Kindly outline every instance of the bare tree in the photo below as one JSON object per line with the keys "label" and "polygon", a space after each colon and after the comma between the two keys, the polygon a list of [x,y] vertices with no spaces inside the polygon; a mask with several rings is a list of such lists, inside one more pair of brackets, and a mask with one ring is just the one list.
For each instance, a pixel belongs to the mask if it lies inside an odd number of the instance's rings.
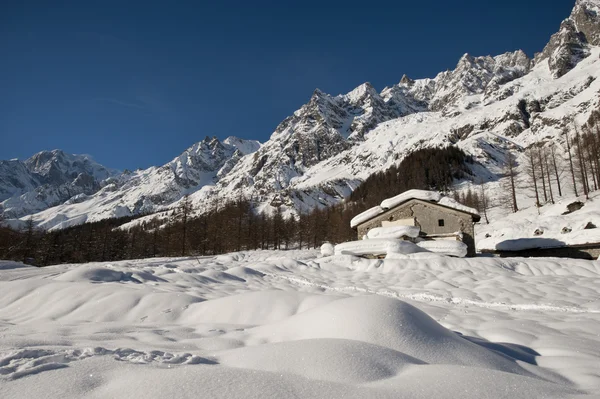
{"label": "bare tree", "polygon": [[538,208],[541,206],[538,189],[538,167],[536,153],[535,148],[531,147],[526,151],[527,160],[527,164],[525,168],[525,171],[531,180],[535,196],[535,204]]}
{"label": "bare tree", "polygon": [[[548,198],[546,186],[546,175],[544,167],[544,164],[542,151],[543,151],[541,146],[539,146],[537,151],[538,163],[542,185],[542,189],[544,197],[544,203],[548,203]],[[548,185],[549,187],[550,183],[548,180]]]}
{"label": "bare tree", "polygon": [[562,197],[561,181],[562,171],[562,167],[560,170],[560,174],[559,172],[559,168],[557,164],[557,157],[556,150],[554,145],[551,145],[550,147],[552,163],[555,176],[557,185],[558,191],[559,196]]}
{"label": "bare tree", "polygon": [[481,212],[483,213],[486,224],[489,224],[489,221],[487,212],[490,206],[490,200],[487,194],[487,190],[486,190],[484,182],[480,179],[478,182],[479,187],[480,201]]}
{"label": "bare tree", "polygon": [[547,148],[544,148],[542,152],[542,156],[543,160],[542,168],[545,168],[546,172],[546,175],[548,179],[548,185],[551,203],[553,204],[555,203],[554,198],[552,185],[550,167],[549,156],[549,152]]}
{"label": "bare tree", "polygon": [[[585,153],[588,164],[589,176],[591,176],[594,187],[594,190],[597,190],[600,185],[600,164],[598,144],[596,137],[592,132],[590,128],[585,128],[582,137],[582,144],[585,150]],[[591,186],[590,189],[591,192]]]}
{"label": "bare tree", "polygon": [[575,131],[575,154],[580,182],[583,189],[583,192],[587,200],[589,197],[589,188],[588,183],[587,168],[585,162],[585,157],[580,135],[579,131],[576,125],[574,125]]}
{"label": "bare tree", "polygon": [[564,135],[565,133],[565,140],[567,147],[567,151],[569,163],[569,167],[572,179],[573,187],[575,196],[578,196],[577,183],[576,184],[575,170],[573,162],[573,158],[571,144],[569,137],[568,131],[565,130]]}
{"label": "bare tree", "polygon": [[503,192],[505,193],[504,202],[510,207],[513,212],[518,212],[518,206],[516,196],[516,179],[518,175],[516,158],[511,152],[507,152],[506,161],[504,168],[504,173],[503,173],[506,178],[504,181],[504,188]]}

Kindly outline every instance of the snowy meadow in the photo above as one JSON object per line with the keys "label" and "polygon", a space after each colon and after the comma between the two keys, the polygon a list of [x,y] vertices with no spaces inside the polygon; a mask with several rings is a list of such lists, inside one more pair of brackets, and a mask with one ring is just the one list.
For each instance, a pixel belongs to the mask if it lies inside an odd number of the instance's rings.
{"label": "snowy meadow", "polygon": [[369,260],[347,255],[323,257],[316,251],[252,251],[205,258],[169,258],[37,268],[11,262],[0,262],[0,398],[48,397],[67,398],[145,397],[276,398],[292,397],[421,398],[474,398],[591,397],[600,394],[600,264],[591,261],[558,259],[451,258],[437,255],[416,259]]}

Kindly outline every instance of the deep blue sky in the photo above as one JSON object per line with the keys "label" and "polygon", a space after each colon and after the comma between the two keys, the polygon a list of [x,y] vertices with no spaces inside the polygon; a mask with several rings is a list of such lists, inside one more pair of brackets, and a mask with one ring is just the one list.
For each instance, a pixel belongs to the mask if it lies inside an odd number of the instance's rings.
{"label": "deep blue sky", "polygon": [[461,54],[494,55],[521,48],[531,56],[542,48],[573,8],[574,0],[383,1],[257,1],[181,2],[85,1],[67,2],[0,1],[0,159],[26,158],[41,150],[59,148],[72,153],[87,153],[108,167],[132,169],[165,163],[207,135],[224,138],[230,135],[266,141],[278,123],[308,101],[315,87],[334,95],[347,92],[367,80],[379,90],[398,82],[404,73],[413,78],[433,77],[440,71],[454,68]]}

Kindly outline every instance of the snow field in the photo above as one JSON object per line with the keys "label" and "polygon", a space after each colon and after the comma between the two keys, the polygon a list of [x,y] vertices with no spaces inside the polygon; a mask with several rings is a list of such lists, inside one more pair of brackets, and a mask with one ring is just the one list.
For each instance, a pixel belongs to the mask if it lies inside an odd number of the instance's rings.
{"label": "snow field", "polygon": [[449,258],[437,255],[416,259],[369,260],[347,255],[319,257],[318,251],[251,251],[213,257],[159,259],[32,268],[12,262],[0,263],[0,398],[43,397],[245,397],[351,397],[464,398],[575,397],[600,394],[600,263],[580,260],[542,259]]}
{"label": "snow field", "polygon": [[[568,245],[578,245],[600,242],[600,229],[593,226],[600,226],[600,195],[596,192],[590,194],[590,199],[586,200],[584,196],[578,197],[572,196],[560,199],[554,204],[547,204],[539,208],[532,206],[496,219],[489,225],[481,224],[476,226],[476,237],[478,250],[493,250],[497,249],[510,250],[517,250],[541,247],[558,247]],[[578,201],[584,204],[582,208],[571,213],[567,213],[567,205]]]}

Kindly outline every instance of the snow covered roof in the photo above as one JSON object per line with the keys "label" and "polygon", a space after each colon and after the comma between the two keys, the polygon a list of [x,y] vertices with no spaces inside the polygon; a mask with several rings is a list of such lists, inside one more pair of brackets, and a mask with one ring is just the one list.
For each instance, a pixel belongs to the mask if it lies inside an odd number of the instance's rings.
{"label": "snow covered roof", "polygon": [[394,197],[383,200],[380,205],[372,208],[354,217],[351,221],[351,227],[353,228],[371,219],[388,210],[398,206],[410,200],[416,199],[433,203],[475,216],[475,221],[479,221],[479,214],[477,210],[463,205],[451,198],[445,196],[437,191],[433,191],[413,189],[404,192]]}
{"label": "snow covered roof", "polygon": [[353,218],[350,223],[352,228],[353,228],[367,221],[380,214],[385,212],[385,210],[380,206],[376,206],[374,207],[369,209],[361,213]]}

